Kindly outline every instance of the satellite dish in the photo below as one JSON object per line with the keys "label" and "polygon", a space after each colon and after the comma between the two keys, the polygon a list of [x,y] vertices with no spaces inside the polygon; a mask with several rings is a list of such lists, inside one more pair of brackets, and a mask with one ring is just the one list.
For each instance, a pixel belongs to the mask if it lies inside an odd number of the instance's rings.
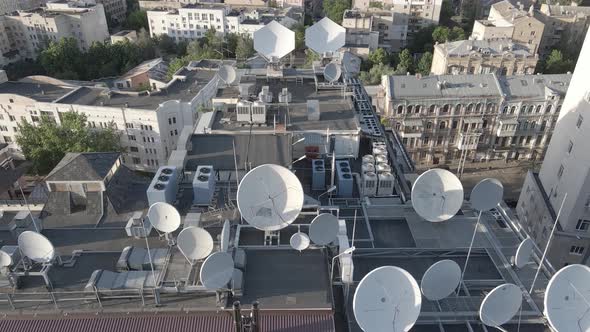
{"label": "satellite dish", "polygon": [[31,231],[25,231],[19,235],[18,240],[18,244],[19,248],[23,254],[32,260],[39,263],[49,263],[54,259],[55,255],[55,251],[54,247],[50,241],[44,236],[42,234]]}
{"label": "satellite dish", "polygon": [[224,252],[216,252],[211,255],[204,261],[200,271],[200,280],[204,287],[209,290],[216,290],[225,288],[231,279],[233,274],[234,264],[231,254]]}
{"label": "satellite dish", "polygon": [[336,81],[340,78],[342,72],[341,68],[338,64],[331,62],[327,65],[326,65],[323,72],[325,79],[332,83]]}
{"label": "satellite dish", "polygon": [[419,287],[415,279],[406,271],[398,267],[390,266],[382,266],[371,271],[361,280],[356,289],[353,299],[353,311],[357,322],[363,331],[369,332],[378,331],[404,332],[410,330],[418,318],[421,307],[421,296]]}
{"label": "satellite dish", "polygon": [[266,231],[273,231],[282,229],[292,223],[298,216],[303,206],[304,198],[304,194],[302,186],[297,177],[290,171],[282,166],[269,164],[256,167],[246,174],[238,186],[237,197],[237,205],[242,217],[250,224],[258,229]]}
{"label": "satellite dish", "polygon": [[233,66],[228,65],[224,65],[219,68],[218,74],[221,80],[225,82],[226,84],[230,85],[234,83],[237,77],[236,72]]}
{"label": "satellite dish", "polygon": [[12,257],[4,251],[0,250],[0,268],[7,267],[11,266],[13,263]]}
{"label": "satellite dish", "polygon": [[230,224],[229,220],[225,220],[222,230],[221,235],[220,243],[221,251],[226,252],[227,252],[229,247],[230,233]]}
{"label": "satellite dish", "polygon": [[558,271],[550,280],[545,291],[544,306],[544,313],[548,320],[550,325],[554,330],[559,332],[574,331],[590,331],[590,267],[578,264],[573,264],[565,267]]}
{"label": "satellite dish", "polygon": [[429,267],[423,276],[421,282],[421,288],[422,292],[426,298],[432,301],[437,301],[447,297],[456,290],[460,282],[462,272],[460,267],[454,260],[441,260]]}
{"label": "satellite dish", "polygon": [[295,47],[295,33],[291,30],[285,27],[276,21],[272,21],[253,33],[253,39],[254,49],[263,56],[268,59],[277,58],[281,58],[293,51]]}
{"label": "satellite dish", "polygon": [[334,22],[326,17],[305,30],[305,43],[307,47],[321,54],[336,51],[345,45],[346,33],[346,29]]}
{"label": "satellite dish", "polygon": [[534,244],[533,240],[529,237],[521,242],[516,252],[514,265],[518,268],[522,268],[528,264],[532,255],[534,248]]}
{"label": "satellite dish", "polygon": [[175,231],[180,226],[181,218],[179,213],[174,206],[163,202],[156,202],[149,207],[148,213],[148,217],[153,227],[162,232],[166,233],[170,233]]}
{"label": "satellite dish", "polygon": [[498,327],[510,321],[519,311],[522,304],[522,290],[514,284],[507,283],[498,286],[491,291],[484,299],[481,304],[479,312],[480,319],[486,326]]}
{"label": "satellite dish", "polygon": [[357,73],[360,71],[361,59],[349,52],[344,52],[341,59],[341,64],[343,69],[348,73]]}
{"label": "satellite dish", "polygon": [[441,169],[431,169],[420,175],[416,180],[412,188],[411,197],[412,204],[417,214],[428,221],[435,222],[439,222],[447,220],[454,216],[461,207],[463,200],[463,186],[457,177],[449,171]]}
{"label": "satellite dish", "polygon": [[499,204],[502,199],[503,195],[503,186],[499,180],[491,178],[486,178],[477,183],[475,187],[471,190],[470,200],[471,206],[475,209],[479,211],[488,211],[494,208]]}
{"label": "satellite dish", "polygon": [[290,244],[293,249],[300,251],[302,251],[308,248],[310,244],[310,239],[307,234],[306,234],[302,232],[296,232],[298,233],[293,234],[290,239]]}
{"label": "satellite dish", "polygon": [[309,231],[309,236],[312,241],[313,242],[318,245],[327,245],[332,242],[336,240],[338,235],[339,227],[338,219],[330,213],[323,213],[314,218],[310,226]]}
{"label": "satellite dish", "polygon": [[184,229],[178,234],[177,241],[178,248],[181,252],[189,261],[198,260],[205,258],[213,251],[213,247],[214,245],[213,240],[209,232],[202,228],[192,226]]}

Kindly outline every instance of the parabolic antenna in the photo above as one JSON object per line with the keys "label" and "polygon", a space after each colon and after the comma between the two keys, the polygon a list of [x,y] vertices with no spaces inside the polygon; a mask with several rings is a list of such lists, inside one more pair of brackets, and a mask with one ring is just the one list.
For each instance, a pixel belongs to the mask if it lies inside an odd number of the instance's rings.
{"label": "parabolic antenna", "polygon": [[222,230],[221,234],[220,243],[221,251],[226,252],[227,252],[229,247],[230,233],[230,224],[229,220],[225,220]]}
{"label": "parabolic antenna", "polygon": [[503,195],[503,186],[499,180],[491,178],[486,178],[477,183],[475,187],[473,188],[470,196],[470,200],[471,206],[475,209],[479,211],[488,211],[494,208],[499,204],[502,199]]}
{"label": "parabolic antenna", "polygon": [[590,330],[590,267],[578,264],[572,264],[561,269],[551,278],[545,291],[544,306],[544,313],[548,320],[551,327],[557,332],[578,331],[585,332]]}
{"label": "parabolic antenna", "polygon": [[13,262],[11,256],[5,252],[1,250],[0,251],[0,268],[11,266]]}
{"label": "parabolic antenna", "polygon": [[323,73],[326,80],[330,82],[334,82],[338,80],[340,77],[342,72],[341,68],[338,64],[331,62],[329,64],[325,66]]}
{"label": "parabolic antenna", "polygon": [[190,261],[206,258],[213,250],[214,243],[210,233],[203,228],[191,226],[184,229],[178,234],[177,241],[178,248],[185,257]]}
{"label": "parabolic antenna", "polygon": [[200,280],[204,287],[209,290],[216,290],[225,288],[231,279],[233,274],[234,264],[231,254],[224,252],[216,252],[211,255],[204,261],[200,271]]}
{"label": "parabolic antenna", "polygon": [[321,54],[336,51],[345,45],[346,29],[334,22],[326,17],[305,30],[305,43],[307,47]]}
{"label": "parabolic antenna", "polygon": [[534,249],[534,244],[533,240],[529,237],[521,242],[516,252],[515,259],[514,263],[517,268],[522,268],[529,263],[531,257]]}
{"label": "parabolic antenna", "polygon": [[416,213],[426,220],[433,222],[439,222],[447,220],[454,216],[461,207],[463,200],[463,186],[457,177],[449,171],[441,169],[432,169],[425,172],[418,177],[414,183],[411,194],[411,200]]}
{"label": "parabolic antenna", "polygon": [[339,227],[338,219],[333,215],[329,213],[323,213],[314,218],[310,226],[309,231],[309,236],[312,242],[318,245],[327,245],[332,242],[336,240],[338,235]]}
{"label": "parabolic antenna", "polygon": [[382,266],[371,271],[360,281],[355,292],[353,300],[353,310],[357,323],[364,332],[404,332],[410,330],[418,318],[421,307],[421,296],[419,287],[415,279],[406,271],[398,267],[390,266]]}
{"label": "parabolic antenna", "polygon": [[306,234],[302,232],[298,232],[294,234],[293,234],[290,239],[290,244],[293,249],[300,251],[304,250],[308,248],[310,244],[310,239],[307,234]]}
{"label": "parabolic antenna", "polygon": [[437,301],[447,297],[456,290],[460,282],[462,272],[460,267],[454,260],[441,260],[429,267],[423,276],[421,282],[421,288],[422,292],[426,298],[432,301]]}
{"label": "parabolic antenna", "polygon": [[19,235],[18,240],[18,244],[19,248],[23,254],[32,260],[39,263],[47,263],[52,261],[55,255],[55,251],[54,247],[50,241],[44,236],[42,234],[31,231],[25,231]]}
{"label": "parabolic antenna", "polygon": [[285,27],[279,23],[273,20],[262,28],[253,33],[254,45],[254,49],[259,53],[268,59],[273,58],[281,58],[290,53],[295,47],[295,33],[291,30]]}
{"label": "parabolic antenna", "polygon": [[298,216],[303,206],[304,198],[303,188],[297,177],[288,169],[278,165],[267,164],[256,167],[246,174],[238,186],[237,199],[238,208],[243,218],[251,225],[261,230],[269,231],[273,231],[281,229],[292,223]]}
{"label": "parabolic antenna", "polygon": [[507,283],[498,286],[489,293],[487,295],[482,302],[479,311],[480,319],[486,326],[498,327],[510,321],[519,311],[522,304],[522,290],[514,284]]}
{"label": "parabolic antenna", "polygon": [[218,74],[221,80],[225,82],[226,84],[230,85],[234,83],[237,77],[236,72],[233,66],[228,65],[224,65],[219,68]]}
{"label": "parabolic antenna", "polygon": [[343,69],[348,73],[356,73],[360,72],[361,61],[360,58],[347,51],[342,54],[341,63]]}
{"label": "parabolic antenna", "polygon": [[148,217],[152,225],[158,230],[165,233],[170,233],[175,231],[180,226],[181,218],[179,213],[174,206],[163,202],[158,202],[151,205],[148,211]]}

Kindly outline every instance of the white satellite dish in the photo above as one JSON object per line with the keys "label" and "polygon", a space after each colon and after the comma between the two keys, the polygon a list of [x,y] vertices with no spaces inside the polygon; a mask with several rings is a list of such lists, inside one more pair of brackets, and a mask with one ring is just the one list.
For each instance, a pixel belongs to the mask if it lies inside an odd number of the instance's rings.
{"label": "white satellite dish", "polygon": [[403,332],[410,330],[418,318],[421,307],[421,296],[419,287],[415,279],[406,271],[398,267],[390,266],[382,266],[371,271],[362,279],[358,285],[353,298],[353,311],[357,322],[363,331],[368,332],[380,331]]}
{"label": "white satellite dish", "polygon": [[254,49],[263,56],[268,59],[277,58],[282,58],[295,49],[295,33],[291,30],[285,27],[274,20],[253,33],[254,45]]}
{"label": "white satellite dish", "polygon": [[423,276],[421,282],[421,286],[422,294],[428,299],[432,301],[437,301],[446,298],[456,290],[460,282],[462,272],[460,267],[454,260],[442,260],[435,263],[429,267]]}
{"label": "white satellite dish", "polygon": [[179,227],[181,222],[181,218],[179,213],[174,206],[167,203],[161,202],[156,202],[150,206],[148,212],[148,216],[149,220],[153,227],[162,232],[166,233],[170,233],[175,231]]}
{"label": "white satellite dish", "polygon": [[270,231],[280,230],[293,222],[298,216],[303,206],[304,198],[304,194],[302,186],[297,177],[288,169],[278,165],[267,164],[256,167],[246,174],[238,186],[237,197],[238,208],[243,218],[251,225],[261,230]]}
{"label": "white satellite dish", "polygon": [[479,312],[480,319],[486,326],[498,327],[510,321],[519,311],[522,304],[522,290],[514,284],[507,283],[498,286],[488,293],[481,304]]}
{"label": "white satellite dish", "polygon": [[226,288],[233,275],[234,263],[231,254],[224,252],[216,252],[211,255],[204,261],[200,271],[200,280],[204,287],[209,290],[217,290]]}
{"label": "white satellite dish", "polygon": [[31,231],[25,231],[19,235],[18,240],[18,245],[20,250],[22,254],[34,261],[40,263],[49,263],[54,259],[55,255],[55,251],[54,247],[50,241],[44,236],[42,234]]}
{"label": "white satellite dish", "polygon": [[325,66],[323,73],[326,80],[332,83],[338,80],[340,77],[342,73],[341,67],[337,64],[333,62],[330,62],[329,64]]}
{"label": "white satellite dish", "polygon": [[318,245],[327,245],[337,239],[339,229],[339,225],[337,217],[329,213],[324,213],[319,215],[313,219],[310,225],[309,232],[309,236],[312,242]]}
{"label": "white satellite dish", "polygon": [[432,169],[425,172],[418,177],[414,183],[411,194],[411,200],[416,213],[426,220],[433,222],[439,222],[447,220],[454,216],[461,207],[463,200],[463,186],[457,177],[449,171],[441,169]]}
{"label": "white satellite dish", "polygon": [[177,245],[182,254],[191,262],[205,258],[213,251],[214,244],[210,233],[203,228],[191,226],[184,229],[178,234],[177,241]]}
{"label": "white satellite dish", "polygon": [[230,224],[229,220],[225,220],[222,230],[221,234],[220,243],[221,251],[226,252],[228,251],[230,238]]}
{"label": "white satellite dish", "polygon": [[237,77],[236,71],[233,66],[228,65],[224,65],[219,68],[218,74],[221,80],[225,82],[226,84],[230,85],[234,83]]}
{"label": "white satellite dish", "polygon": [[7,267],[11,266],[13,263],[12,257],[4,251],[0,250],[0,268]]}
{"label": "white satellite dish", "polygon": [[342,55],[341,61],[341,65],[344,71],[348,73],[358,73],[360,70],[361,62],[360,58],[356,56],[349,52],[344,52]]}
{"label": "white satellite dish", "polygon": [[528,264],[532,255],[534,248],[534,244],[533,240],[529,237],[521,242],[516,252],[515,259],[514,263],[517,268],[522,268]]}
{"label": "white satellite dish", "polygon": [[479,211],[488,211],[494,208],[499,204],[502,199],[503,195],[503,186],[499,180],[491,178],[486,178],[477,183],[475,187],[471,190],[470,200],[471,206],[475,209]]}
{"label": "white satellite dish", "polygon": [[307,47],[318,53],[322,54],[336,51],[345,45],[346,33],[346,29],[334,22],[326,17],[305,30],[305,43]]}
{"label": "white satellite dish", "polygon": [[293,234],[290,239],[290,244],[293,249],[300,251],[302,251],[308,248],[310,244],[310,239],[307,234],[306,234],[302,232],[296,232],[298,233]]}
{"label": "white satellite dish", "polygon": [[550,325],[554,330],[559,332],[574,331],[590,331],[590,267],[578,264],[573,264],[563,268],[556,273],[550,280],[545,291],[544,306],[544,313],[548,320]]}

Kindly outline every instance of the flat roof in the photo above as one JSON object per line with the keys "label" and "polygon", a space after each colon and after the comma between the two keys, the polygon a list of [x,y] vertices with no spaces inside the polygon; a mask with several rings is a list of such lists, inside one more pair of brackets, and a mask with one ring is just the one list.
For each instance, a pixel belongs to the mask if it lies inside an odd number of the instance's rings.
{"label": "flat roof", "polygon": [[8,81],[0,84],[0,94],[13,94],[27,97],[39,102],[52,102],[61,97],[74,90],[76,87],[68,87],[49,84],[43,84],[19,82]]}
{"label": "flat roof", "polygon": [[545,88],[548,88],[558,93],[564,97],[566,93],[572,76],[571,74],[546,74],[542,75],[520,75],[506,76],[499,78],[499,81],[503,90],[508,97],[514,97],[518,98],[529,97],[545,97]]}
{"label": "flat roof", "polygon": [[389,84],[390,94],[393,99],[400,99],[416,97],[437,98],[453,98],[476,97],[493,97],[500,98],[501,95],[495,74],[481,74],[477,75],[435,75],[422,77],[403,75],[395,75],[389,76]]}

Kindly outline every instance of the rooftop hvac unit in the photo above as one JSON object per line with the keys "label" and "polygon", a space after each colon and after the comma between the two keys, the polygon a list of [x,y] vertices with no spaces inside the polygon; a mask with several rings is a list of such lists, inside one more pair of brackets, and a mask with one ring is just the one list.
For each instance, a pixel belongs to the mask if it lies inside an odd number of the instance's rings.
{"label": "rooftop hvac unit", "polygon": [[362,164],[362,173],[365,174],[368,172],[373,172],[373,174],[376,170],[374,164],[366,163],[367,164]]}
{"label": "rooftop hvac unit", "polygon": [[382,155],[376,155],[375,158],[375,163],[378,164],[384,163],[387,164],[388,162],[388,160],[386,156]]}
{"label": "rooftop hvac unit", "polygon": [[364,164],[371,163],[369,164],[374,164],[375,162],[375,157],[372,155],[366,155],[362,157],[362,163]]}
{"label": "rooftop hvac unit", "polygon": [[267,105],[264,104],[259,102],[255,102],[252,104],[251,111],[251,118],[253,123],[263,124],[267,122],[266,121]]}
{"label": "rooftop hvac unit", "polygon": [[372,151],[372,152],[374,156],[379,155],[387,155],[387,150],[385,148],[379,147],[374,147]]}
{"label": "rooftop hvac unit", "polygon": [[196,205],[210,205],[214,194],[216,181],[213,166],[198,166],[193,181],[193,203]]}
{"label": "rooftop hvac unit", "polygon": [[367,172],[362,175],[363,183],[363,195],[366,196],[375,196],[377,193],[378,175],[373,172]]}
{"label": "rooftop hvac unit", "polygon": [[320,159],[316,159],[312,161],[313,168],[312,169],[312,190],[325,190],[326,185],[325,181],[326,177],[325,164],[324,160]]}
{"label": "rooftop hvac unit", "polygon": [[151,232],[152,226],[148,218],[143,219],[143,213],[140,211],[134,213],[128,221],[125,228],[127,236],[137,238],[144,238]]}
{"label": "rooftop hvac unit", "polygon": [[347,283],[352,283],[353,281],[354,267],[352,258],[352,254],[344,254],[345,250],[350,248],[347,235],[338,235],[339,253],[340,253],[339,257],[341,272],[341,278],[342,282]]}
{"label": "rooftop hvac unit", "polygon": [[238,86],[240,98],[247,98],[252,94],[254,93],[255,82],[241,82]]}
{"label": "rooftop hvac unit", "polygon": [[353,191],[353,178],[349,162],[340,160],[341,161],[336,161],[337,178],[336,179],[337,191],[339,192],[336,194],[340,197],[352,197]]}
{"label": "rooftop hvac unit", "polygon": [[375,166],[375,169],[378,174],[389,172],[391,172],[391,168],[388,164],[384,163],[380,163]]}
{"label": "rooftop hvac unit", "polygon": [[319,100],[308,100],[307,103],[307,110],[308,120],[311,121],[319,121],[320,119],[320,107]]}
{"label": "rooftop hvac unit", "polygon": [[147,190],[148,202],[150,206],[157,202],[165,202],[171,204],[175,202],[178,189],[178,168],[174,166],[163,166],[159,168],[151,183]]}
{"label": "rooftop hvac unit", "polygon": [[389,172],[385,172],[378,175],[378,182],[377,195],[380,196],[388,196],[393,195],[393,191],[395,179],[393,175]]}
{"label": "rooftop hvac unit", "polygon": [[288,88],[283,88],[280,94],[279,95],[279,102],[282,103],[290,103],[292,99],[292,95],[288,90]]}
{"label": "rooftop hvac unit", "polygon": [[239,122],[245,122],[250,123],[251,121],[251,109],[252,105],[250,102],[246,101],[239,101],[236,106],[236,121]]}
{"label": "rooftop hvac unit", "polygon": [[263,86],[261,91],[258,96],[260,102],[265,103],[272,103],[273,96],[271,91],[270,93],[269,86]]}
{"label": "rooftop hvac unit", "polygon": [[[33,215],[27,211],[19,211],[12,219],[9,225],[9,229],[13,235],[13,236],[17,237],[23,232],[28,230],[35,231],[40,227],[42,223],[37,219]],[[35,219],[35,224],[33,224],[33,219]],[[37,227],[34,226],[37,225]]]}

